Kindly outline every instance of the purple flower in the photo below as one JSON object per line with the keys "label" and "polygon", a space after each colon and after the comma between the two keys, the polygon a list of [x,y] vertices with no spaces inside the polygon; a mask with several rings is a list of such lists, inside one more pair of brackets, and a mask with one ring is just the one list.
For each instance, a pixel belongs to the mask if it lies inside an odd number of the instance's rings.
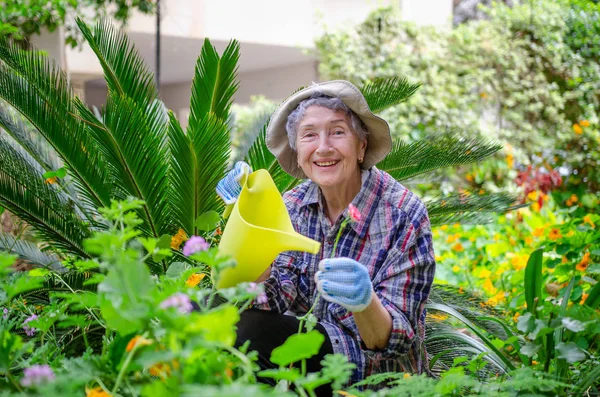
{"label": "purple flower", "polygon": [[177,308],[179,312],[183,314],[192,312],[193,307],[190,298],[186,295],[182,293],[175,293],[163,301],[159,306],[162,309],[173,308]]}
{"label": "purple flower", "polygon": [[26,387],[35,386],[39,385],[45,382],[53,381],[55,379],[55,375],[52,370],[48,365],[35,365],[24,369],[24,376],[21,380],[21,384]]}
{"label": "purple flower", "polygon": [[255,302],[257,304],[265,304],[268,302],[268,298],[265,292],[262,292],[256,297]]}
{"label": "purple flower", "polygon": [[246,289],[246,291],[249,293],[254,293],[259,291],[259,288],[257,283],[252,282],[251,281]]}
{"label": "purple flower", "polygon": [[183,249],[183,253],[185,256],[189,256],[197,252],[201,251],[205,251],[209,249],[210,244],[205,241],[202,237],[198,236],[191,236],[186,242]]}
{"label": "purple flower", "polygon": [[27,336],[34,336],[34,335],[37,330],[36,328],[25,325],[31,321],[38,319],[38,316],[34,314],[33,315],[26,319],[23,323],[23,329],[24,329]]}
{"label": "purple flower", "polygon": [[3,311],[3,318],[4,320],[8,319],[8,314],[9,312],[7,308],[4,308]]}

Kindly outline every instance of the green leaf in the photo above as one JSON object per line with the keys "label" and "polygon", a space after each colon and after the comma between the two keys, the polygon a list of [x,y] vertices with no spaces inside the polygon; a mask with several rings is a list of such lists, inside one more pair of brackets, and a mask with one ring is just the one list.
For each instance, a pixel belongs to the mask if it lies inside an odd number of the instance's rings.
{"label": "green leaf", "polygon": [[67,169],[64,167],[60,168],[56,171],[56,176],[59,178],[65,178],[67,174]]}
{"label": "green leaf", "polygon": [[528,312],[534,313],[536,298],[539,302],[542,298],[542,286],[543,282],[542,275],[543,249],[537,249],[530,256],[525,271],[525,276],[524,280],[525,288],[525,296]]}
{"label": "green leaf", "polygon": [[270,359],[273,363],[282,366],[286,366],[290,364],[301,360],[306,359],[318,354],[319,350],[325,339],[324,335],[317,331],[314,330],[307,333],[299,334],[295,334],[289,337],[284,344],[278,347],[273,350]]}
{"label": "green leaf", "polygon": [[373,82],[365,84],[360,89],[368,104],[370,109],[374,113],[378,113],[390,107],[403,102],[415,94],[421,85],[420,83],[410,84],[406,78],[395,77],[391,78],[376,78]]}
{"label": "green leaf", "polygon": [[292,382],[294,382],[303,377],[298,369],[294,368],[280,368],[278,369],[272,369],[261,371],[257,375],[261,377],[273,379],[277,381],[282,380],[286,380]]}
{"label": "green leaf", "polygon": [[585,324],[580,321],[570,318],[562,318],[562,325],[567,329],[573,332],[577,333],[585,330]]}
{"label": "green leaf", "polygon": [[7,374],[11,368],[14,360],[15,360],[25,353],[24,345],[20,336],[12,333],[0,327],[0,374]]}
{"label": "green leaf", "polygon": [[327,379],[329,383],[332,382],[332,390],[340,390],[343,386],[350,378],[354,369],[356,368],[356,364],[349,362],[347,356],[340,354],[327,354],[321,362],[322,368],[321,372],[323,377]]}
{"label": "green leaf", "polygon": [[50,178],[58,176],[57,175],[55,171],[50,171],[46,172],[42,175],[44,179]]}
{"label": "green leaf", "polygon": [[220,306],[215,310],[203,314],[192,313],[185,328],[185,332],[194,334],[201,333],[205,340],[219,342],[232,346],[236,339],[235,325],[239,320],[239,316],[238,309],[234,306],[228,304]]}
{"label": "green leaf", "polygon": [[189,265],[183,262],[173,262],[169,267],[166,273],[166,277],[175,279],[179,279],[184,272],[189,268]]}
{"label": "green leaf", "polygon": [[582,361],[586,358],[586,354],[574,343],[570,342],[565,343],[561,342],[556,345],[556,349],[559,353],[558,358],[566,360],[570,364],[577,362]]}
{"label": "green leaf", "polygon": [[217,227],[219,223],[221,218],[218,212],[211,210],[212,211],[207,211],[203,213],[196,219],[195,224],[196,228],[202,231],[208,232],[213,230]]}

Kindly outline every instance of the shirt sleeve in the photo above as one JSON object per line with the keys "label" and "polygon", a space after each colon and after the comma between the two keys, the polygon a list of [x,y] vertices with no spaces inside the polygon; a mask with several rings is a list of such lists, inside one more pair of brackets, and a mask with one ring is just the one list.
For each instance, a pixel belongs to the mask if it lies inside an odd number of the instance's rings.
{"label": "shirt sleeve", "polygon": [[420,222],[410,223],[408,232],[398,240],[389,253],[376,279],[374,285],[374,290],[384,306],[392,317],[392,329],[388,345],[381,353],[385,357],[394,357],[408,352],[415,339],[424,337],[424,331],[423,316],[425,304],[428,298],[435,272],[435,260],[432,242],[431,230],[428,217],[426,213]]}
{"label": "shirt sleeve", "polygon": [[252,304],[254,308],[281,313],[285,313],[298,295],[297,290],[299,270],[296,264],[297,258],[294,253],[281,253],[272,264],[271,273],[270,277],[263,282],[264,290],[268,300],[264,303],[260,304],[256,303]]}

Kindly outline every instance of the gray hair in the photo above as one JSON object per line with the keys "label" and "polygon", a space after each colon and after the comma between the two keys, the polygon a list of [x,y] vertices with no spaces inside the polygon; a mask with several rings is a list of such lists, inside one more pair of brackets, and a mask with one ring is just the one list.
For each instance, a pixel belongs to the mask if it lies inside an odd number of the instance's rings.
{"label": "gray hair", "polygon": [[356,134],[360,140],[365,140],[368,134],[368,130],[362,120],[338,97],[330,97],[323,94],[318,94],[309,98],[302,100],[294,110],[288,116],[286,124],[286,129],[290,147],[296,152],[296,142],[299,123],[303,118],[308,107],[313,106],[318,106],[327,108],[333,110],[343,110],[349,118],[352,132]]}

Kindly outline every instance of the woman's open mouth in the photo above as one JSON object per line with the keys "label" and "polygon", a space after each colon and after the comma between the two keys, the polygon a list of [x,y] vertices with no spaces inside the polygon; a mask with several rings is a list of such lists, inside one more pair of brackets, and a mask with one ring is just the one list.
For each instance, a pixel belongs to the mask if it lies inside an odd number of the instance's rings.
{"label": "woman's open mouth", "polygon": [[338,160],[334,161],[318,162],[314,162],[318,167],[325,168],[334,166],[340,161]]}

